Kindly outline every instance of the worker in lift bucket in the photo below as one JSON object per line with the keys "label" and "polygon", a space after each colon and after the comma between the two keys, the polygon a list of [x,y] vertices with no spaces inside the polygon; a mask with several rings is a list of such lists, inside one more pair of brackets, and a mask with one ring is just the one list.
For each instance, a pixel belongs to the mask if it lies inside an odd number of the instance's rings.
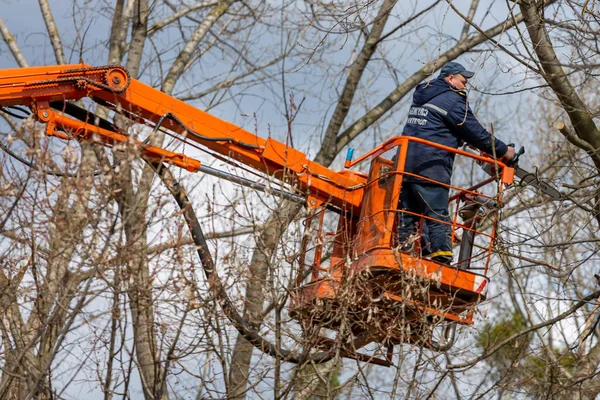
{"label": "worker in lift bucket", "polygon": [[[438,78],[419,84],[414,93],[403,135],[419,138],[454,148],[458,147],[465,142],[489,154],[493,154],[508,161],[515,156],[515,150],[490,134],[478,121],[473,114],[469,105],[466,87],[467,80],[474,76],[473,72],[466,70],[464,66],[456,62],[449,62],[442,67]],[[436,220],[425,219],[428,242],[422,250],[423,254],[440,263],[451,264],[453,257],[450,240],[451,226],[442,222],[450,222],[448,206],[450,188],[411,176],[404,175],[399,207],[400,211],[406,210],[429,217]],[[440,149],[418,143],[410,142],[408,149],[404,171],[446,184],[450,184],[454,158],[454,154]],[[420,217],[400,212],[398,220],[398,236],[401,246],[407,249],[408,239],[416,232]]]}

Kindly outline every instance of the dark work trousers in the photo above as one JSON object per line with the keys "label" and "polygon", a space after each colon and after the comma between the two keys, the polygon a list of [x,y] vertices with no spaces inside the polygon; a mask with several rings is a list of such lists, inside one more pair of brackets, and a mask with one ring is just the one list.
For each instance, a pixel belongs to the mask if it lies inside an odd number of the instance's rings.
{"label": "dark work trousers", "polygon": [[[431,183],[403,182],[401,192],[399,206],[400,210],[406,210],[445,222],[450,222],[448,209],[449,193],[449,188]],[[440,250],[447,251],[451,251],[450,241],[451,227],[452,226],[428,219],[424,219],[426,225],[430,248],[422,250],[427,253],[433,253]],[[411,234],[417,233],[420,217],[400,212],[398,215],[398,237],[401,245],[408,239]]]}

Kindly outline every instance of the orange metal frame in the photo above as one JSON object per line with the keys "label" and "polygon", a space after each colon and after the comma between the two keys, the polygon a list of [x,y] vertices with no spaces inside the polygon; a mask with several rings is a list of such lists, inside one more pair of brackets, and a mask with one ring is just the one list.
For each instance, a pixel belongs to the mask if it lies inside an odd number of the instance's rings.
{"label": "orange metal frame", "polygon": [[[458,210],[461,203],[469,194],[489,199],[493,198],[478,191],[484,186],[491,184],[497,185],[498,194],[492,197],[501,204],[503,184],[511,184],[513,180],[513,169],[496,160],[411,137],[395,137],[354,161],[346,161],[346,167],[350,168],[363,161],[370,161],[370,173],[365,184],[360,217],[357,221],[351,221],[344,215],[340,216],[332,257],[328,269],[321,266],[319,257],[315,257],[312,267],[312,279],[298,290],[291,307],[292,316],[306,314],[314,323],[335,328],[340,303],[339,296],[343,293],[345,284],[363,276],[376,286],[370,285],[370,295],[386,301],[378,300],[379,319],[391,321],[398,312],[398,305],[402,304],[405,319],[409,325],[420,326],[425,321],[438,320],[462,324],[473,324],[474,306],[485,298],[488,282],[486,276],[495,235],[495,222],[490,233],[477,230],[458,221]],[[404,171],[408,142],[418,142],[485,163],[495,164],[501,168],[499,184],[492,178],[470,188],[465,189],[444,184],[424,177],[419,178],[433,183],[446,186],[456,191],[450,201],[456,203],[454,217],[451,223],[453,232],[460,229],[486,237],[489,241],[484,257],[485,265],[481,268],[482,274],[445,265],[410,254],[399,251],[396,229],[399,213],[410,213],[426,220],[426,216],[398,208],[404,175],[414,175]],[[403,337],[403,332],[392,333],[383,331],[378,324],[366,325],[368,304],[358,301],[348,307],[352,308],[351,314],[357,316],[357,323],[352,333],[358,335],[367,329],[373,337],[373,341],[397,342],[420,340]],[[320,255],[323,239],[332,232],[323,232],[322,222],[323,218],[321,213],[321,224],[316,233],[315,253]],[[412,298],[405,298],[412,284],[415,288],[427,286],[428,295],[426,299],[416,297],[417,289],[411,294]],[[383,154],[396,148],[396,163],[391,159],[383,158]]]}

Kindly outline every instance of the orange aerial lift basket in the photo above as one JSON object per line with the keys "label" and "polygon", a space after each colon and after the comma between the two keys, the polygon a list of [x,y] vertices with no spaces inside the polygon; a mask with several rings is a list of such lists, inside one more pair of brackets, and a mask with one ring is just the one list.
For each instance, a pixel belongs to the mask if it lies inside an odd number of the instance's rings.
{"label": "orange aerial lift basket", "polygon": [[[341,329],[352,339],[353,347],[346,349],[345,356],[384,365],[390,365],[393,345],[404,343],[410,343],[440,351],[447,350],[454,343],[456,324],[472,325],[475,306],[485,299],[488,280],[486,276],[494,240],[498,210],[501,206],[502,183],[512,183],[512,168],[503,168],[499,174],[469,188],[454,187],[422,177],[421,179],[449,187],[454,192],[449,205],[454,211],[451,224],[453,243],[461,242],[458,256],[450,266],[420,256],[420,239],[417,235],[408,243],[398,243],[397,232],[398,221],[402,214],[410,211],[398,209],[403,177],[410,174],[404,172],[408,143],[412,141],[436,147],[463,157],[475,159],[479,163],[496,164],[496,170],[500,171],[496,162],[492,159],[411,137],[396,137],[353,162],[347,161],[346,166],[350,167],[362,161],[370,161],[369,175],[360,175],[364,183],[364,194],[360,216],[344,214],[339,216],[336,231],[326,230],[328,209],[322,204],[305,222],[306,233],[302,245],[299,271],[290,311],[292,316],[304,324],[326,327],[338,334]],[[355,351],[372,342],[388,346],[387,358],[381,359]],[[477,225],[489,216],[481,232]],[[323,338],[324,346],[330,345],[331,339]],[[412,213],[424,220],[428,217]]]}
{"label": "orange aerial lift basket", "polygon": [[[325,362],[335,354],[389,366],[394,344],[410,343],[440,351],[447,349],[454,343],[456,324],[473,324],[474,307],[484,299],[488,281],[486,275],[494,239],[496,211],[501,205],[502,186],[512,183],[514,170],[500,161],[410,137],[395,137],[354,161],[349,156],[343,171],[335,171],[308,159],[305,154],[271,138],[265,139],[196,108],[132,78],[124,68],[114,65],[95,67],[82,64],[0,70],[0,108],[12,115],[15,108],[45,125],[45,134],[65,140],[87,141],[110,148],[117,145],[128,147],[153,166],[181,208],[193,239],[208,282],[227,316],[242,335],[261,351],[290,362]],[[152,137],[158,130],[184,143],[219,154],[229,162],[242,163],[294,187],[297,193],[281,190],[274,191],[285,198],[307,204],[310,211],[299,259],[296,286],[292,291],[289,313],[306,329],[325,331],[304,355],[271,344],[237,311],[216,274],[216,269],[197,218],[183,188],[164,172],[172,165],[194,172],[203,172],[260,190],[271,191],[265,185],[210,168],[188,155],[152,145]],[[454,194],[450,201],[455,216],[451,222],[454,242],[461,238],[459,255],[452,265],[445,265],[420,257],[419,238],[414,238],[411,251],[402,251],[408,245],[397,241],[397,221],[406,210],[398,210],[408,144],[412,140],[490,165],[497,175],[467,189],[450,187]],[[133,123],[149,126],[151,133],[144,139],[103,119],[74,103],[84,98]],[[356,351],[372,343],[387,346],[385,359]],[[367,161],[371,163],[368,175],[353,171],[352,167]],[[330,227],[333,213],[336,228]]]}

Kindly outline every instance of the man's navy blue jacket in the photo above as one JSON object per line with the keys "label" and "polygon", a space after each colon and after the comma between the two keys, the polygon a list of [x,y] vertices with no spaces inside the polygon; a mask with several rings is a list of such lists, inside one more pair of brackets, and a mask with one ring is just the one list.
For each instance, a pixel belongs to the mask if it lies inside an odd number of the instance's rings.
{"label": "man's navy blue jacket", "polygon": [[[450,85],[441,77],[428,82],[422,83],[417,86],[413,98],[413,103],[409,111],[408,119],[403,134],[423,139],[454,148],[458,148],[464,141],[489,154],[493,154],[492,148],[495,147],[495,153],[497,157],[503,156],[508,150],[507,145],[496,138],[492,138],[491,134],[477,121],[468,105],[466,92],[460,91]],[[416,174],[448,184],[450,183],[454,158],[453,153],[416,143],[410,143],[406,162],[405,171]],[[405,175],[405,180],[413,181],[416,179]]]}

